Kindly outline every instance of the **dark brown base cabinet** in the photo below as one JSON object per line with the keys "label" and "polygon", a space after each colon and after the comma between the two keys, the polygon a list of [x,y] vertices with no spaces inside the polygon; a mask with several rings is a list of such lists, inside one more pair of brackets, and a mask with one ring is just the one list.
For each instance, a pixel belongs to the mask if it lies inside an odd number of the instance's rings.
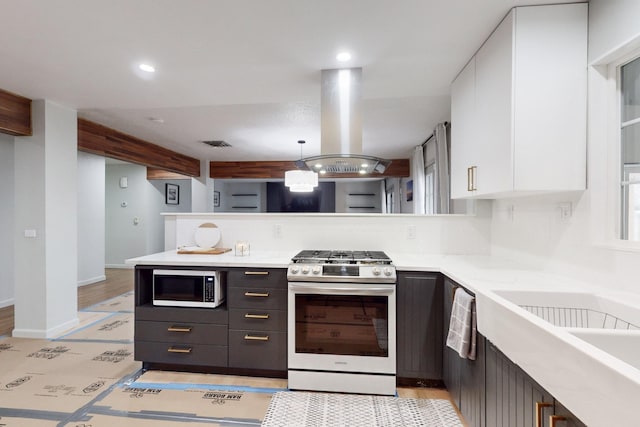
{"label": "dark brown base cabinet", "polygon": [[397,376],[409,385],[431,385],[435,383],[441,383],[442,377],[442,296],[442,275],[435,273],[407,272],[398,272],[396,295],[397,303]]}
{"label": "dark brown base cabinet", "polygon": [[[488,340],[478,333],[477,344],[477,356],[475,361],[460,358],[458,354],[444,345],[443,375],[445,384],[469,427],[549,427],[549,416],[554,415],[564,416],[567,420],[557,424],[563,427],[587,427],[572,414]],[[445,335],[448,328],[454,290],[458,285],[445,277],[444,296]],[[536,411],[539,406],[542,415],[539,426],[536,421]]]}
{"label": "dark brown base cabinet", "polygon": [[[135,318],[134,349],[135,359],[143,362],[143,367],[159,367],[186,370],[238,373],[256,371],[262,375],[283,376],[286,370],[287,358],[287,292],[286,269],[261,269],[217,268],[226,276],[227,296],[226,303],[216,308],[159,307],[152,304],[152,291],[153,269],[167,267],[137,266],[135,274]],[[213,269],[204,267],[191,269]]]}

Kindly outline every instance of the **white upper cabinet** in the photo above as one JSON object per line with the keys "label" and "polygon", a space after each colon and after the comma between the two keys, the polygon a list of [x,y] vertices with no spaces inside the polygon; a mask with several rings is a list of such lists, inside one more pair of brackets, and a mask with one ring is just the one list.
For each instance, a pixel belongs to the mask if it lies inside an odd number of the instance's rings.
{"label": "white upper cabinet", "polygon": [[520,7],[512,9],[465,67],[452,84],[451,191],[453,198],[495,198],[549,192],[585,190],[586,184],[587,32],[587,3],[576,4]]}

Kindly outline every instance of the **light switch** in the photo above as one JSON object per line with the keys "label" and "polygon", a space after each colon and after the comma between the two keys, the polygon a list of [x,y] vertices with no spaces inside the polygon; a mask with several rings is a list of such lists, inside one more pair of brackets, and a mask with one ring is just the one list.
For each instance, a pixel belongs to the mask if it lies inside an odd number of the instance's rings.
{"label": "light switch", "polygon": [[24,230],[24,237],[27,238],[36,238],[37,234],[36,230],[34,229],[28,229]]}

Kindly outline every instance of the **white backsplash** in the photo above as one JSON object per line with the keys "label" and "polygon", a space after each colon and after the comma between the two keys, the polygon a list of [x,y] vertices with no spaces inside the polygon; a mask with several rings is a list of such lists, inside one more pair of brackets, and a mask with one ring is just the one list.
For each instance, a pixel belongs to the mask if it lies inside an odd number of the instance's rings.
{"label": "white backsplash", "polygon": [[252,250],[292,251],[292,255],[303,249],[384,250],[398,252],[434,254],[489,254],[490,219],[488,205],[475,216],[449,215],[434,216],[400,215],[310,214],[183,214],[165,215],[165,249],[169,250],[184,245],[189,246],[194,245],[194,231],[203,222],[213,222],[220,228],[222,237],[218,246],[232,248],[237,240],[249,241]]}

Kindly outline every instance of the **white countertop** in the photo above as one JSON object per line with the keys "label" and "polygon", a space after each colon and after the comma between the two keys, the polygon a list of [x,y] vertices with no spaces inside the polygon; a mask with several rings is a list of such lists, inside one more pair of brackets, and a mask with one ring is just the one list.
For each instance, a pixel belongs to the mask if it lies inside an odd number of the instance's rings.
{"label": "white countertop", "polygon": [[[398,271],[421,271],[440,272],[476,294],[479,331],[584,422],[590,426],[635,426],[637,400],[640,395],[640,370],[577,338],[562,328],[555,327],[498,295],[499,290],[518,290],[543,292],[582,292],[611,296],[640,307],[640,295],[616,292],[556,274],[536,270],[516,262],[485,256],[427,255],[387,252]],[[252,251],[249,256],[239,257],[231,252],[219,255],[181,255],[174,250],[127,260],[127,264],[278,268],[286,268],[297,251]]]}

